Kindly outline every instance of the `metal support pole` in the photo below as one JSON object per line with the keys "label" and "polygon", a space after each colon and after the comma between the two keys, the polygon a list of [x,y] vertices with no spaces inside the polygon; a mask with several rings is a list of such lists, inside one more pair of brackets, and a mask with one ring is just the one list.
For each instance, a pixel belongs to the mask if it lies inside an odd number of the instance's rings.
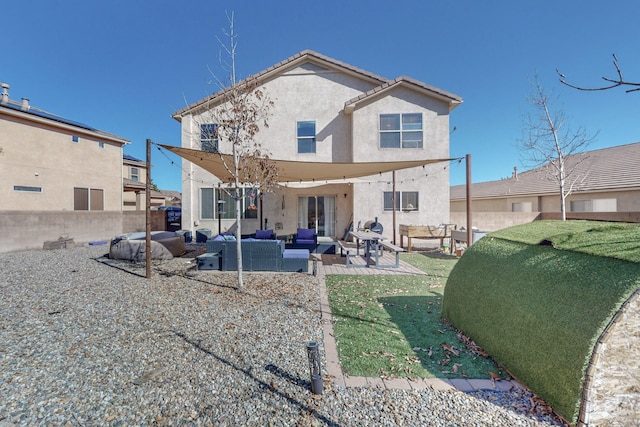
{"label": "metal support pole", "polygon": [[319,343],[315,341],[311,341],[306,344],[307,353],[309,365],[311,382],[311,389],[313,394],[322,394],[323,388],[323,383],[321,373],[321,369],[319,349]]}
{"label": "metal support pole", "polygon": [[471,246],[473,242],[472,219],[472,208],[471,179],[471,155],[467,153],[466,158],[466,192],[467,228],[467,249]]}
{"label": "metal support pole", "polygon": [[146,205],[145,209],[146,211],[145,219],[146,223],[146,239],[145,243],[146,259],[145,258],[146,266],[146,277],[148,280],[151,276],[151,220],[150,209],[151,199],[150,195],[151,189],[151,140],[146,138],[146,189],[145,187]]}
{"label": "metal support pole", "polygon": [[392,214],[393,232],[393,236],[392,241],[395,246],[396,242],[396,223],[397,219],[396,212],[396,174],[395,170],[393,171],[392,172],[392,201],[393,207]]}
{"label": "metal support pole", "polygon": [[221,225],[221,220],[223,211],[222,210],[221,191],[220,184],[218,184],[217,193],[217,202],[216,200],[217,206],[218,226],[218,235],[222,234]]}

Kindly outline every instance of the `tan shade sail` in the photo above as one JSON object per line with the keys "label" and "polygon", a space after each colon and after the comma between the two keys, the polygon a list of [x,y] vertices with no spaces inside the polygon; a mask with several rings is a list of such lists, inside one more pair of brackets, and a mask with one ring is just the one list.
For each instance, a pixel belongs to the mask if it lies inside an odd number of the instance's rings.
{"label": "tan shade sail", "polygon": [[[283,183],[330,181],[337,182],[398,170],[416,167],[439,162],[446,162],[456,159],[445,158],[443,159],[429,159],[406,161],[382,162],[338,163],[273,160],[278,168],[278,176],[277,181]],[[225,182],[233,181],[233,175],[228,171],[233,168],[233,159],[231,155],[220,154],[199,150],[158,144],[162,147],[199,166]],[[241,183],[248,181],[240,178]]]}

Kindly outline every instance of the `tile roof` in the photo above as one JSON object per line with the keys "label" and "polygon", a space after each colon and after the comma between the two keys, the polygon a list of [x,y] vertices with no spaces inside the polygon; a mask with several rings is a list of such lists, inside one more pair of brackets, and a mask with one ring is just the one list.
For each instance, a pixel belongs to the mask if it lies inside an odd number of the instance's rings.
{"label": "tile roof", "polygon": [[[371,93],[367,92],[364,96],[370,96],[375,93],[398,84],[409,84],[431,93],[440,97],[449,98],[454,103],[459,103],[463,100],[456,95],[404,76],[391,80],[357,67],[321,54],[312,50],[304,50],[256,74],[250,76],[244,80],[263,79],[280,71],[286,67],[309,60],[327,66],[338,69],[368,80],[373,84],[379,85]],[[230,89],[228,88],[216,92],[205,98],[195,102],[172,114],[173,118],[180,121],[182,116],[202,106],[214,102],[225,94]],[[358,101],[360,99],[355,99],[347,102],[347,104]]]}
{"label": "tile roof", "polygon": [[[640,142],[579,153],[566,157],[568,171],[575,167],[572,177],[580,177],[581,182],[575,191],[580,192],[599,191],[625,189],[640,189]],[[494,181],[472,183],[471,189],[472,199],[540,195],[556,193],[559,191],[557,181],[549,176],[549,164],[519,174],[515,177]],[[466,185],[458,185],[450,187],[450,197],[452,201],[466,199]]]}
{"label": "tile roof", "polygon": [[126,160],[136,162],[144,163],[146,161],[138,159],[132,156],[125,153],[123,153],[123,159]]}
{"label": "tile roof", "polygon": [[350,100],[345,103],[345,109],[352,109],[357,103],[361,101],[377,95],[385,91],[398,86],[404,85],[419,89],[424,91],[431,95],[439,98],[443,98],[450,103],[450,111],[462,103],[462,98],[454,94],[435,87],[406,76],[401,76],[396,79],[390,80]]}

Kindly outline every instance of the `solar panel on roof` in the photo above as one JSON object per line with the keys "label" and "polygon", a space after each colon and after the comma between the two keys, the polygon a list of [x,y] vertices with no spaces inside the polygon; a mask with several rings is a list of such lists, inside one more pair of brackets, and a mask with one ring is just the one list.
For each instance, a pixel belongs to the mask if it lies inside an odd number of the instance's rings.
{"label": "solar panel on roof", "polygon": [[70,120],[32,107],[27,110],[23,110],[21,105],[10,102],[6,104],[2,104],[3,108],[4,107],[10,108],[17,111],[23,111],[23,112],[62,123],[92,131],[97,131],[97,129],[82,123]]}

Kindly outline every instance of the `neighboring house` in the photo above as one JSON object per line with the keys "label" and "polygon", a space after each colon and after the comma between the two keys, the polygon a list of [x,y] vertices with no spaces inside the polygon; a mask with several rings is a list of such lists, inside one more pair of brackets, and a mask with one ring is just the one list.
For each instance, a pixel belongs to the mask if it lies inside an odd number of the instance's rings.
{"label": "neighboring house", "polygon": [[167,190],[159,190],[160,193],[164,196],[165,202],[164,201],[165,206],[173,206],[180,207],[182,203],[182,196],[180,192],[179,191]]}
{"label": "neighboring house", "polygon": [[[449,113],[463,101],[458,96],[407,77],[388,79],[312,51],[305,50],[255,75],[274,104],[268,119],[268,127],[262,126],[255,139],[274,159],[313,162],[355,163],[449,158]],[[303,184],[278,187],[274,192],[259,195],[251,189],[244,189],[242,230],[247,234],[263,228],[274,229],[279,236],[295,233],[297,228],[314,228],[321,237],[342,238],[351,223],[364,225],[377,217],[387,237],[393,234],[392,172],[336,184]],[[449,170],[440,164],[396,171],[396,224],[434,224],[447,223],[449,219]],[[218,200],[224,201],[220,221],[222,231],[234,228],[234,202],[224,191],[218,191],[219,180],[191,162],[183,161],[183,229],[205,228],[218,232]],[[182,124],[182,147],[210,150],[219,148],[221,152],[230,153],[232,149],[223,141],[211,140],[207,131],[218,124],[208,122],[207,111],[218,107],[223,100],[222,92],[217,92],[174,113],[173,117]]]}
{"label": "neighboring house", "polygon": [[[566,200],[567,217],[624,219],[634,217],[629,213],[640,212],[640,143],[629,144],[575,154],[566,158],[566,171],[574,169],[567,182],[567,189],[573,182],[573,190]],[[502,180],[476,183],[471,184],[472,218],[475,226],[482,229],[493,230],[514,224],[508,220],[509,216],[526,218],[528,214],[548,214],[560,212],[560,200],[559,185],[556,179],[549,176],[552,170],[548,164],[519,174],[515,168],[511,177]],[[466,185],[452,186],[450,191],[452,220],[466,211]],[[475,221],[485,217],[483,224]],[[501,225],[498,221],[506,221]]]}
{"label": "neighboring house", "polygon": [[2,210],[21,210],[30,211],[47,210],[70,211],[77,210],[122,211],[123,179],[122,172],[123,146],[130,142],[126,139],[62,117],[31,106],[28,99],[24,98],[19,102],[9,99],[8,84],[2,84],[3,93],[0,103],[0,175],[0,198],[3,202]]}
{"label": "neighboring house", "polygon": [[[122,162],[123,184],[123,201],[122,210],[144,210],[146,207],[146,185],[147,173],[146,162],[124,153]],[[150,204],[152,208],[165,205],[166,199],[165,195],[159,191],[151,190],[150,194],[151,198]]]}

